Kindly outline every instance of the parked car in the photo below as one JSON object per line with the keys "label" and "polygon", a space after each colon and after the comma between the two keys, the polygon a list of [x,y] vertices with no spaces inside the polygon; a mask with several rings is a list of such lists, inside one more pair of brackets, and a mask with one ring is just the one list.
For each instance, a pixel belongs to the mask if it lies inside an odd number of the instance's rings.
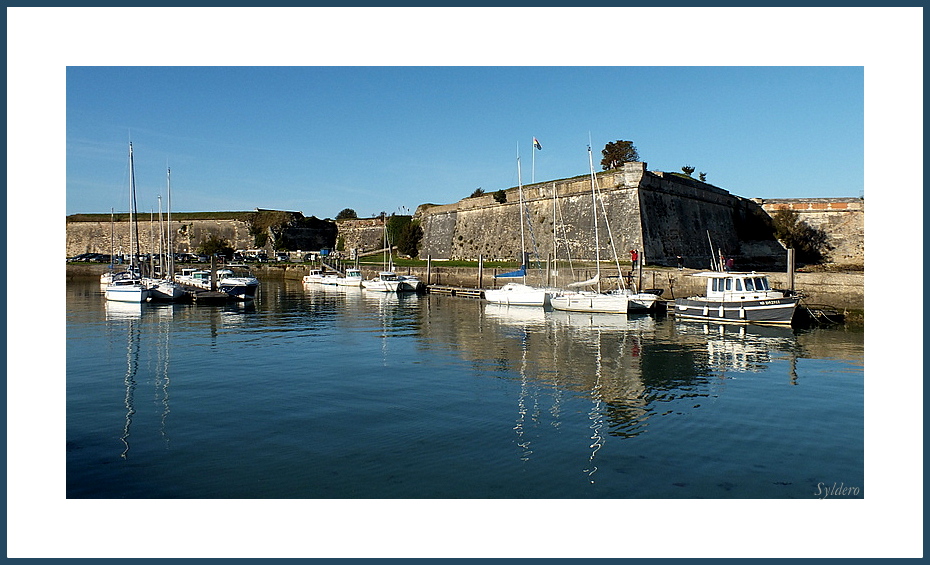
{"label": "parked car", "polygon": [[290,259],[288,254],[286,253],[277,253],[275,257],[275,260],[279,262],[288,262]]}
{"label": "parked car", "polygon": [[68,262],[110,262],[110,255],[106,254],[96,253],[84,253],[67,259]]}

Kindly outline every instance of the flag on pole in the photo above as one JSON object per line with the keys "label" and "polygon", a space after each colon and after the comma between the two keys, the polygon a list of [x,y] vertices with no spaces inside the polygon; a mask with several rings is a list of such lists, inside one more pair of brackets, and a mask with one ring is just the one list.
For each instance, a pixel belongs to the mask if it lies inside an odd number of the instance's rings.
{"label": "flag on pole", "polygon": [[541,147],[541,145],[535,137],[533,139],[533,144],[535,149],[539,150],[543,149]]}

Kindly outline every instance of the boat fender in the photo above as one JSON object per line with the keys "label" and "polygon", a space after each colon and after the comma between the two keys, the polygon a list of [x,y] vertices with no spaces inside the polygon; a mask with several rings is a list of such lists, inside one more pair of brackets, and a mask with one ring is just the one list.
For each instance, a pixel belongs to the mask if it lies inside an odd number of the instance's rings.
{"label": "boat fender", "polygon": [[707,306],[705,305],[703,308],[703,316],[708,316],[709,312],[709,310]]}
{"label": "boat fender", "polygon": [[746,314],[745,309],[746,308],[740,307],[739,311],[739,315],[740,319],[744,319],[746,318]]}
{"label": "boat fender", "polygon": [[724,312],[724,307],[721,305],[719,308],[718,313],[719,311],[719,316],[720,318],[724,318],[725,317]]}

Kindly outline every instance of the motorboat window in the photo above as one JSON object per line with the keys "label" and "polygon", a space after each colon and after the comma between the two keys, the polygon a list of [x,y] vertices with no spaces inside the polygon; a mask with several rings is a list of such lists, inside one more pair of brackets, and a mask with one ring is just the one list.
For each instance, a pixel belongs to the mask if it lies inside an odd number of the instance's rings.
{"label": "motorboat window", "polygon": [[726,278],[726,290],[728,291],[732,290],[732,287],[733,279],[728,278],[727,280]]}
{"label": "motorboat window", "polygon": [[769,290],[770,288],[768,284],[767,278],[763,277],[755,278],[756,286],[756,290]]}
{"label": "motorboat window", "polygon": [[741,279],[735,279],[735,290],[739,292],[743,291],[743,288]]}
{"label": "motorboat window", "polygon": [[755,290],[752,278],[746,278],[745,281],[746,291],[751,291]]}

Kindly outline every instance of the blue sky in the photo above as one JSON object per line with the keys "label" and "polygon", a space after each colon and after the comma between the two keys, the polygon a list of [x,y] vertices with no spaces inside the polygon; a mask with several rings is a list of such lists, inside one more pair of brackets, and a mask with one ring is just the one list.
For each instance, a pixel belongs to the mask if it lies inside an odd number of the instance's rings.
{"label": "blue sky", "polygon": [[[517,149],[524,184],[586,174],[589,134],[597,168],[604,144],[619,139],[633,141],[650,170],[677,171],[690,164],[711,183],[744,197],[857,197],[863,195],[864,75],[862,66],[790,67],[627,67],[623,66],[463,67],[436,66],[416,67],[68,67],[67,71],[67,214],[127,210],[127,145],[132,139],[139,211],[157,210],[157,196],[166,194],[166,167],[170,167],[174,211],[250,210],[257,207],[302,211],[307,216],[332,217],[348,206],[361,216],[414,210],[420,203],[453,203],[480,188],[490,191],[517,185]],[[533,136],[540,141],[543,150],[532,151]]]}

